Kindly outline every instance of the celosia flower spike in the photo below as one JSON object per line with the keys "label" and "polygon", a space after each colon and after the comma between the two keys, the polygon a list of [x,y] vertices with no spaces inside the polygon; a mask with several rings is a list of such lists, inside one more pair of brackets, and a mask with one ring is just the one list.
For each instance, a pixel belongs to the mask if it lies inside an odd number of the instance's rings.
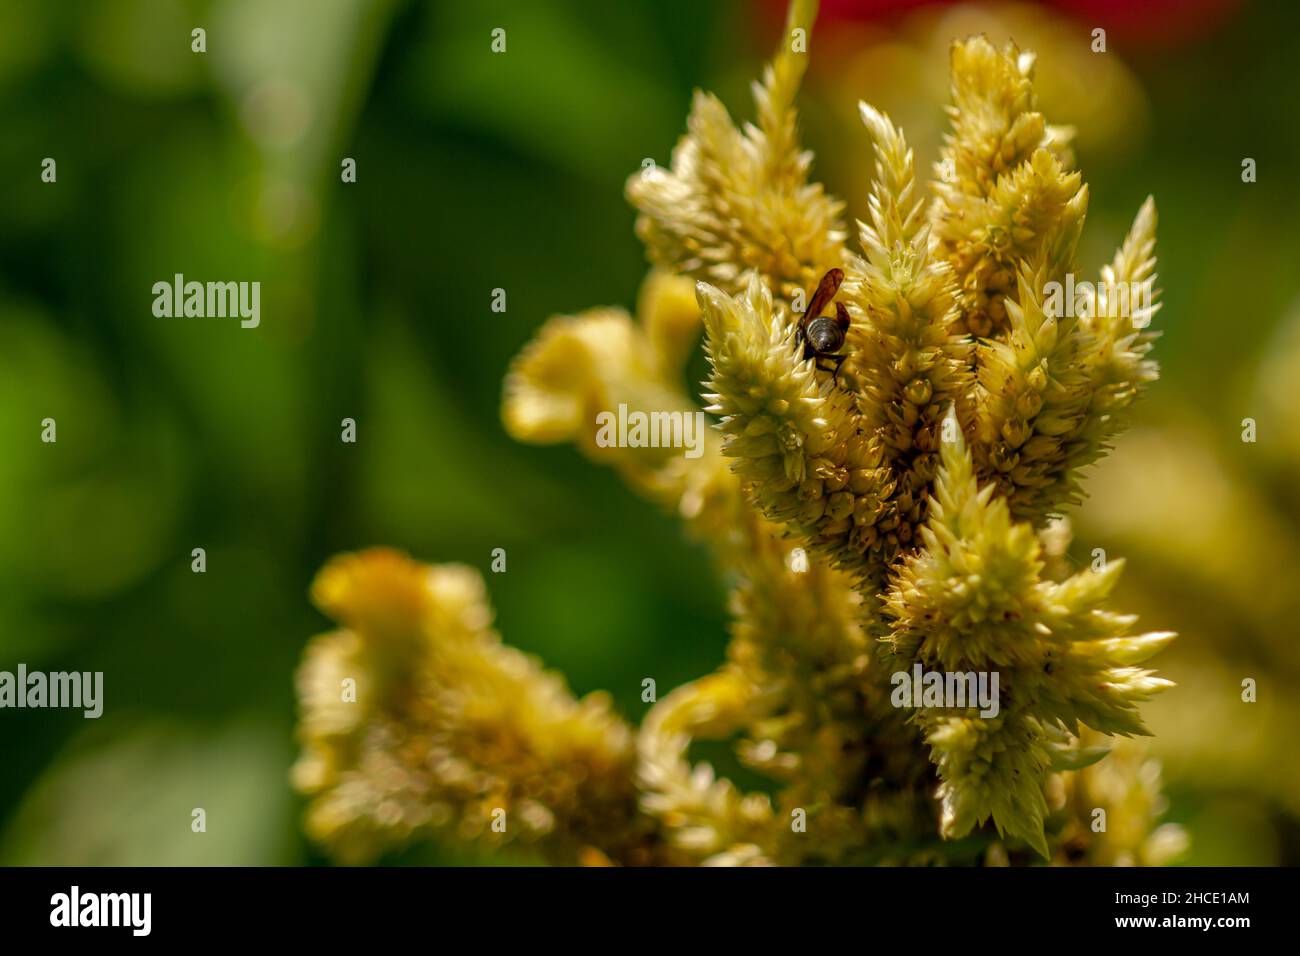
{"label": "celosia flower spike", "polygon": [[811,0],[793,2],[781,46],[761,83],[754,86],[759,124],[738,130],[722,103],[713,95],[697,91],[688,121],[688,132],[674,150],[670,170],[650,166],[628,179],[626,190],[629,201],[640,211],[636,230],[654,264],[710,283],[734,295],[745,288],[751,274],[758,274],[785,301],[815,284],[825,270],[841,263],[844,234],[840,219],[842,203],[826,195],[821,185],[808,181],[813,156],[799,146],[794,98],[806,66],[808,40],[817,4]]}
{"label": "celosia flower spike", "polygon": [[[1069,574],[1067,525],[1055,513],[1079,498],[1078,470],[1104,453],[1140,390],[1156,376],[1149,322],[1155,311],[1155,209],[1149,199],[1095,290],[1073,278],[1089,195],[1067,152],[1068,131],[1049,126],[1033,100],[1032,55],[976,37],[952,46],[952,121],[927,209],[906,139],[885,114],[863,104],[859,112],[875,143],[875,175],[857,257],[845,251],[840,204],[808,179],[812,156],[799,146],[796,104],[816,3],[793,0],[780,49],[754,89],[757,121],[739,130],[717,98],[699,92],[669,170],[650,167],[626,184],[652,264],[635,319],[617,307],[550,319],[512,364],[504,387],[503,424],[522,442],[569,442],[677,515],[710,544],[731,584],[731,641],[720,669],[659,699],[634,736],[601,696],[575,700],[558,679],[496,636],[479,576],[457,565],[426,567],[387,550],[340,557],[323,569],[312,593],[339,629],[308,644],[299,674],[302,753],[294,781],[309,798],[307,830],[343,861],[361,861],[432,834],[490,845],[527,844],[554,862],[708,865],[967,861],[973,841],[953,849],[933,845],[936,795],[941,836],[956,839],[992,821],[979,855],[986,862],[1163,862],[1179,847],[1179,833],[1154,826],[1160,807],[1154,765],[1121,741],[1114,759],[1099,735],[1146,735],[1138,705],[1170,684],[1142,666],[1173,634],[1133,634],[1134,617],[1106,610],[1123,562]],[[711,373],[707,398],[722,421],[688,457],[681,448],[602,438],[597,417],[618,408],[704,418],[680,382],[702,327]],[[748,795],[689,754],[699,738],[732,739],[741,762],[777,785]],[[895,696],[898,675],[920,672],[978,691],[949,700]],[[814,315],[806,298],[832,268],[834,314]],[[1087,809],[1103,799],[1115,815],[1112,833],[1089,836]],[[822,316],[846,336],[826,336]]]}
{"label": "celosia flower spike", "polygon": [[1055,242],[1052,231],[1067,203],[1079,191],[1079,177],[1066,172],[1068,131],[1048,126],[1036,107],[1032,84],[1033,55],[1021,53],[1012,43],[999,52],[982,35],[952,46],[952,131],[946,137],[941,159],[935,166],[934,200],[930,213],[943,256],[953,265],[960,291],[961,329],[985,338],[1006,326],[1005,298],[1014,293],[1018,258],[1034,255]]}
{"label": "celosia flower spike", "polygon": [[898,549],[897,520],[889,501],[892,489],[888,469],[881,467],[882,450],[878,441],[863,434],[850,395],[831,386],[830,375],[819,379],[811,360],[803,360],[795,329],[757,276],[753,276],[743,297],[734,297],[703,282],[696,288],[706,329],[706,350],[713,368],[709,411],[722,416],[723,454],[737,459],[735,468],[761,512],[772,521],[787,524],[836,566],[858,573],[877,573]]}
{"label": "celosia flower spike", "polygon": [[940,775],[944,835],[957,837],[991,816],[998,828],[1026,840],[1044,855],[1042,786],[1055,754],[1049,731],[1055,726],[1077,735],[1082,724],[1104,733],[1147,734],[1136,705],[1172,684],[1137,666],[1169,643],[1172,633],[1128,634],[1135,618],[1102,611],[1123,566],[1114,561],[1101,571],[1084,570],[1059,583],[1044,579],[1041,544],[1030,523],[1013,521],[1006,499],[996,496],[994,484],[978,487],[971,458],[959,429],[948,427],[955,440],[943,444],[943,461],[920,552],[905,559],[893,576],[886,603],[892,631],[885,640],[901,671],[918,664],[929,671],[998,674],[1000,705],[996,714],[981,716],[974,707],[958,710],[924,707],[916,712]]}
{"label": "celosia flower spike", "polygon": [[858,321],[849,328],[847,374],[858,385],[856,404],[868,433],[877,436],[893,479],[892,495],[899,521],[898,539],[908,546],[922,520],[929,486],[938,468],[938,427],[945,408],[956,404],[967,418],[973,379],[971,345],[957,333],[956,290],[949,265],[936,257],[919,198],[914,195],[913,155],[902,134],[885,115],[861,103],[862,118],[875,137],[876,177],[870,201],[871,224],[859,223],[861,245],[866,258],[849,258],[850,310]]}
{"label": "celosia flower spike", "polygon": [[298,734],[305,750],[293,773],[299,789],[308,794],[307,831],[347,862],[364,862],[423,833],[451,831],[463,839],[533,842],[552,859],[571,862],[587,844],[613,854],[650,857],[651,833],[636,820],[633,734],[611,711],[606,694],[575,701],[559,679],[519,651],[502,644],[493,630],[481,577],[461,565],[424,566],[388,549],[337,557],[319,573],[312,591],[319,606],[343,626],[314,640],[305,651],[298,678],[302,715]]}

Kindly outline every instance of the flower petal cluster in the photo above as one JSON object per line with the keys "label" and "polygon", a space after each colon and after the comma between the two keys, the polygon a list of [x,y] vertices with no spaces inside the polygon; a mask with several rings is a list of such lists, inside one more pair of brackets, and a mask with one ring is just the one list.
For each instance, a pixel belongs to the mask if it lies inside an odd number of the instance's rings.
{"label": "flower petal cluster", "polygon": [[[1174,635],[1134,632],[1135,618],[1107,609],[1123,563],[1070,573],[1063,509],[1081,502],[1080,470],[1106,453],[1141,391],[1154,380],[1155,205],[1147,199],[1118,252],[1093,283],[1080,283],[1077,259],[1089,192],[1072,161],[1069,130],[1049,125],[1035,102],[1032,55],[976,37],[952,45],[951,127],[927,192],[902,129],[866,103],[859,114],[874,142],[874,183],[852,248],[842,221],[844,205],[811,179],[812,155],[800,146],[795,103],[817,3],[793,0],[780,48],[755,89],[756,122],[739,128],[717,98],[699,92],[669,168],[646,167],[625,188],[652,266],[635,313],[606,307],[548,320],[512,363],[503,386],[502,423],[520,442],[569,444],[678,518],[711,549],[730,592],[730,645],[719,669],[664,694],[632,729],[600,694],[576,701],[558,678],[496,636],[479,576],[458,565],[423,566],[387,550],[340,557],[323,569],[312,593],[339,629],[308,644],[299,678],[303,753],[294,780],[309,799],[307,830],[343,860],[365,860],[428,836],[530,846],[557,862],[716,865],[1008,862],[1165,863],[1181,848],[1181,834],[1159,826],[1158,770],[1132,738],[1147,734],[1139,705],[1171,685],[1144,666]],[[653,413],[716,416],[697,456],[669,447],[628,447],[599,440],[598,417],[622,406]],[[913,671],[998,675],[996,706],[895,707],[891,674]],[[808,296],[831,268],[844,272],[835,299],[850,322],[834,368],[811,353],[803,329]],[[771,786],[747,792],[690,752],[696,740],[724,741]],[[702,410],[681,380],[701,337],[710,370]],[[1109,807],[1111,836],[1088,829],[1089,800]]]}
{"label": "flower petal cluster", "polygon": [[315,638],[307,647],[298,674],[302,755],[294,769],[294,783],[309,797],[306,830],[347,862],[362,862],[426,834],[443,833],[468,841],[530,843],[556,861],[576,860],[586,845],[620,849],[651,862],[650,845],[636,826],[635,755],[632,730],[614,714],[604,693],[575,700],[558,676],[543,671],[533,659],[503,643],[493,630],[482,579],[473,569],[459,565],[424,566],[396,552],[380,549],[337,557],[318,574],[312,592],[319,609],[339,621],[339,629]]}
{"label": "flower petal cluster", "polygon": [[1045,578],[1042,545],[1031,524],[1013,520],[1007,500],[995,495],[995,485],[978,486],[969,452],[960,437],[946,444],[927,525],[922,531],[924,547],[904,560],[893,574],[885,605],[891,629],[887,644],[904,671],[916,664],[941,673],[997,673],[1001,707],[994,717],[979,716],[977,706],[959,710],[923,708],[916,712],[941,778],[942,832],[957,838],[991,817],[998,829],[1020,838],[1048,856],[1042,825],[1048,811],[1043,788],[1064,730],[1077,737],[1083,727],[1122,736],[1146,735],[1137,704],[1173,684],[1138,666],[1168,644],[1173,633],[1130,634],[1135,618],[1103,609],[1117,581],[1123,562],[1113,561],[1101,571],[1085,569],[1059,582]]}

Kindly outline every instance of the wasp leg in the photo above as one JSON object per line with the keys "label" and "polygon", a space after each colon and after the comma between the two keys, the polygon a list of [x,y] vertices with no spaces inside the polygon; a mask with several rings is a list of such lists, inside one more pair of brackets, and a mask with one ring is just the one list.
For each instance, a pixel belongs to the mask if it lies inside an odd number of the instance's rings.
{"label": "wasp leg", "polygon": [[[833,371],[833,383],[838,386],[838,375],[841,367],[847,356],[843,355],[819,355],[814,366],[821,371]],[[833,368],[827,367],[820,364],[824,361],[829,361],[835,363]]]}
{"label": "wasp leg", "polygon": [[833,382],[838,388],[838,376],[842,365],[846,358],[846,355],[837,355],[832,357],[832,358],[835,363],[835,368],[833,378]]}

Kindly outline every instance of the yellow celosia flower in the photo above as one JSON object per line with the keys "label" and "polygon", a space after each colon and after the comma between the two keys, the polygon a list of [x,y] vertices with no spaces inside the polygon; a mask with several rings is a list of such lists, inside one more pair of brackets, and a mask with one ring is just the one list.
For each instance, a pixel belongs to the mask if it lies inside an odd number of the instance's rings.
{"label": "yellow celosia flower", "polygon": [[517,650],[503,645],[492,629],[482,580],[474,570],[460,565],[424,566],[391,551],[377,550],[339,557],[320,572],[312,591],[319,607],[340,622],[341,629],[317,638],[307,647],[298,678],[302,714],[299,733],[305,751],[294,771],[295,783],[310,796],[307,831],[347,861],[365,861],[424,832],[448,832],[466,840],[532,843],[554,860],[571,860],[588,843],[651,857],[648,841],[635,825],[634,753],[632,733],[611,711],[604,694],[574,701],[560,679]]}
{"label": "yellow celosia flower", "polygon": [[[1179,825],[1158,823],[1167,803],[1161,792],[1160,764],[1148,754],[1144,740],[1120,738],[1107,748],[1107,757],[1073,772],[1054,775],[1048,786],[1049,801],[1055,804],[1052,815],[1063,820],[1056,835],[1055,863],[1097,866],[1158,866],[1172,863],[1187,849],[1187,835]],[[1102,738],[1094,733],[1085,733],[1080,744],[1096,746]]]}
{"label": "yellow celosia flower", "polygon": [[820,185],[808,181],[811,158],[797,143],[794,99],[807,62],[807,53],[796,47],[796,30],[806,44],[817,4],[809,0],[794,0],[781,50],[754,91],[758,115],[757,124],[738,130],[722,103],[710,94],[697,92],[688,121],[688,133],[674,150],[671,170],[649,167],[629,179],[626,196],[641,213],[636,229],[652,260],[661,267],[711,283],[733,294],[745,288],[750,275],[758,274],[785,300],[815,284],[825,270],[840,263],[844,235],[840,220],[843,205],[825,194]]}
{"label": "yellow celosia flower", "polygon": [[752,276],[744,298],[734,298],[702,282],[699,291],[713,371],[710,411],[723,416],[724,454],[739,459],[736,472],[749,484],[754,501],[769,519],[790,524],[836,565],[852,571],[878,572],[899,548],[898,519],[891,509],[892,484],[888,470],[880,467],[884,452],[880,440],[865,436],[856,425],[851,396],[818,379],[811,363],[800,362],[793,329],[757,276]]}
{"label": "yellow celosia flower", "polygon": [[1123,566],[1116,560],[1100,572],[1084,570],[1061,582],[1042,580],[1042,547],[1030,524],[1013,522],[1006,499],[993,496],[993,484],[978,489],[969,453],[960,437],[946,445],[928,525],[922,531],[925,547],[898,567],[885,603],[891,621],[890,648],[906,669],[915,663],[945,672],[997,672],[1007,704],[992,718],[925,709],[918,712],[942,780],[944,834],[959,837],[991,816],[998,828],[1024,839],[1047,856],[1042,829],[1046,807],[1042,790],[1053,757],[1049,732],[1054,725],[1078,735],[1080,723],[1103,732],[1123,735],[1146,734],[1135,704],[1172,685],[1136,666],[1165,647],[1174,635],[1166,632],[1129,635],[1134,618],[1101,610]]}
{"label": "yellow celosia flower", "polygon": [[1078,176],[1066,176],[1057,157],[1065,157],[1071,131],[1050,127],[1036,108],[1032,85],[1033,54],[1022,53],[1011,43],[1001,52],[980,36],[952,48],[952,128],[936,167],[935,200],[931,215],[944,256],[954,265],[961,294],[961,328],[981,337],[1005,326],[1005,297],[1014,290],[1016,260],[1041,248],[1066,202],[1079,186]]}
{"label": "yellow celosia flower", "polygon": [[957,407],[962,421],[968,420],[973,381],[971,344],[957,333],[959,316],[953,273],[948,263],[937,256],[916,184],[913,156],[903,136],[884,115],[862,103],[861,115],[876,141],[876,183],[870,199],[871,224],[861,224],[860,239],[866,258],[852,257],[849,268],[850,312],[860,320],[851,327],[848,341],[851,352],[845,371],[858,385],[859,428],[879,436],[884,460],[896,478],[892,492],[896,511],[901,516],[900,539],[905,545],[923,517],[928,487],[938,469],[939,423],[947,407]]}
{"label": "yellow celosia flower", "polygon": [[[1031,55],[975,37],[952,47],[952,125],[927,204],[906,139],[886,115],[863,103],[860,114],[875,142],[876,176],[857,252],[846,248],[839,203],[809,179],[812,157],[799,145],[794,105],[816,3],[794,0],[781,47],[756,90],[757,122],[741,131],[714,96],[698,94],[670,170],[647,169],[626,186],[652,265],[634,317],[615,307],[550,319],[512,364],[504,385],[502,422],[522,442],[569,442],[680,518],[712,547],[731,586],[731,642],[723,666],[659,699],[634,735],[599,697],[575,702],[559,681],[495,636],[478,576],[459,566],[425,567],[387,551],[339,558],[321,573],[314,595],[342,629],[309,645],[300,676],[304,754],[295,779],[311,799],[307,829],[345,859],[363,859],[431,833],[498,843],[522,839],[561,862],[726,864],[1024,862],[1029,852],[1062,862],[1162,862],[1175,840],[1154,830],[1160,807],[1153,766],[1134,757],[1108,764],[1095,734],[1145,735],[1138,704],[1170,684],[1138,666],[1170,641],[1170,633],[1130,634],[1135,618],[1104,610],[1123,563],[1067,575],[1061,507],[1079,500],[1078,469],[1103,454],[1141,388],[1152,380],[1155,209],[1149,200],[1100,282],[1063,301],[1060,284],[1072,289],[1089,194],[1068,153],[1068,131],[1050,126],[1035,105]],[[706,399],[721,421],[695,454],[599,440],[598,417],[621,406],[670,416],[702,414],[680,379],[702,330],[711,372]],[[992,706],[894,706],[892,678],[911,669],[997,675]],[[850,318],[839,375],[821,369],[801,330],[807,295],[830,268],[845,272],[837,297]],[[740,760],[772,781],[774,792],[746,793],[689,754],[694,739],[733,739]],[[1080,829],[1086,800],[1122,809],[1123,834],[1092,840]],[[951,851],[933,838],[966,836],[990,819],[994,826]],[[338,697],[346,680],[355,681],[355,702]]]}

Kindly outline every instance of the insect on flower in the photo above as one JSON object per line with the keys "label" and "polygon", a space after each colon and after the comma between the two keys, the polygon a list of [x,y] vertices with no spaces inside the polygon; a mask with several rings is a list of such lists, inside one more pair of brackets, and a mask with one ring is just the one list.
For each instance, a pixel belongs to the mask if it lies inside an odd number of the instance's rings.
{"label": "insect on flower", "polygon": [[[970,843],[942,847],[981,829],[983,863],[1160,864],[1180,853],[1178,831],[1162,829],[1153,762],[1120,744],[1103,765],[1090,765],[1106,735],[1147,735],[1138,705],[1171,684],[1140,665],[1173,640],[1170,632],[1133,633],[1133,616],[1099,610],[1120,571],[1049,574],[1047,561],[1065,553],[1065,528],[1045,543],[1036,528],[1079,494],[1080,469],[1099,457],[1158,368],[1148,356],[1153,333],[1129,331],[1157,302],[1057,327],[1042,305],[1046,277],[1073,274],[1088,192],[1057,155],[1033,96],[1029,59],[1012,43],[999,50],[981,35],[952,45],[953,128],[941,154],[959,174],[923,200],[912,148],[882,111],[860,108],[877,155],[870,221],[859,230],[861,259],[846,246],[840,203],[807,177],[811,160],[797,139],[796,92],[808,58],[785,38],[811,31],[817,0],[794,0],[777,54],[757,86],[757,124],[737,127],[718,99],[698,95],[672,167],[630,177],[626,188],[653,266],[638,317],[606,307],[551,318],[512,363],[503,391],[502,421],[515,439],[544,445],[566,440],[689,525],[733,580],[731,639],[723,666],[660,697],[636,728],[600,696],[581,699],[495,632],[483,578],[463,564],[429,566],[387,550],[338,557],[318,576],[312,596],[339,626],[308,645],[298,677],[303,753],[293,780],[309,800],[307,830],[342,862],[369,862],[427,837],[478,842],[487,851],[518,839],[549,862],[682,866],[973,863]],[[723,435],[697,458],[646,454],[632,442],[594,443],[588,410],[624,407],[643,397],[700,415],[683,386],[703,326],[707,397]],[[996,672],[1004,709],[994,718],[894,705],[895,676],[939,664],[953,676]],[[1105,274],[1155,293],[1155,207],[1148,199]],[[749,764],[777,786],[748,791],[693,760],[692,742],[725,729]],[[410,680],[386,681],[361,714],[339,695],[338,676],[359,671],[376,679],[400,669]],[[1044,207],[1031,229],[988,247],[988,223],[1019,223],[1024,206]],[[996,296],[1010,309],[977,345],[970,334]],[[1096,833],[1090,809],[1105,801],[1126,824]],[[790,807],[807,809],[807,836],[791,840]],[[837,385],[841,362],[851,354],[850,381]],[[836,376],[831,390],[808,366]]]}
{"label": "insect on flower", "polygon": [[837,293],[844,278],[843,270],[832,268],[822,278],[810,303],[800,319],[798,328],[800,340],[804,343],[803,359],[815,358],[817,368],[824,371],[832,370],[821,365],[823,359],[834,363],[834,379],[837,383],[839,369],[845,359],[844,355],[837,354],[844,344],[850,320],[847,310],[842,303],[836,302],[836,314],[834,318],[820,314]]}

